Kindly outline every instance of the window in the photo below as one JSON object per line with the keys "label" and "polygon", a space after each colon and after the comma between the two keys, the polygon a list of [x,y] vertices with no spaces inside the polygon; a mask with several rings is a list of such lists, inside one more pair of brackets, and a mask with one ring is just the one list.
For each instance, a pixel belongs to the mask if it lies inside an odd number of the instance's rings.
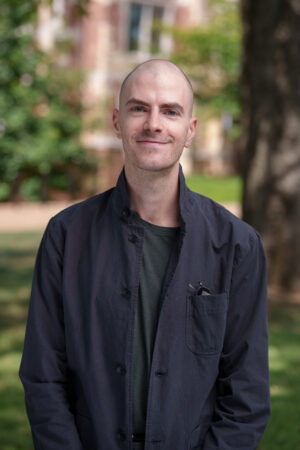
{"label": "window", "polygon": [[160,51],[160,41],[161,33],[155,26],[158,22],[162,22],[164,15],[164,7],[160,6],[147,5],[145,4],[132,3],[130,6],[129,17],[129,43],[128,47],[130,51],[141,51],[155,53]]}
{"label": "window", "polygon": [[152,26],[151,47],[151,52],[153,53],[157,53],[160,49],[160,37],[161,33],[159,29],[155,27],[161,23],[162,23],[163,19],[164,8],[162,7],[155,6],[153,9],[153,22]]}
{"label": "window", "polygon": [[136,4],[131,4],[130,9],[130,16],[129,37],[129,50],[137,50],[138,48],[138,44],[140,29],[141,14],[142,10],[142,5]]}

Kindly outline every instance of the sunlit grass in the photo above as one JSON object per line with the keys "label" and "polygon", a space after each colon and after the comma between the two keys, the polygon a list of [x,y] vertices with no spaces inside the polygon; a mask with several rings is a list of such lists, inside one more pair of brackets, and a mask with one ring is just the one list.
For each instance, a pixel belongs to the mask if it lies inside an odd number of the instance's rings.
{"label": "sunlit grass", "polygon": [[[33,450],[33,446],[25,409],[23,389],[18,377],[18,371],[22,352],[28,301],[35,257],[38,246],[42,233],[0,234],[0,392],[0,450]],[[273,306],[270,311],[270,368],[271,384],[272,416],[260,445],[259,450],[300,450],[300,311],[300,307]]]}
{"label": "sunlit grass", "polygon": [[242,183],[241,178],[237,176],[233,176],[224,178],[210,177],[199,174],[193,174],[192,176],[188,177],[186,181],[189,188],[194,191],[210,198],[217,202],[221,203],[234,202],[241,202],[242,192]]}

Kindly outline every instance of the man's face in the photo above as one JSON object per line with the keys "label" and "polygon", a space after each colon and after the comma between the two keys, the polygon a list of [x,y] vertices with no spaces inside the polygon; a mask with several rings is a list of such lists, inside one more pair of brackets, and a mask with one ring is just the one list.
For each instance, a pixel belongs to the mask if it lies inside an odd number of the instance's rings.
{"label": "man's face", "polygon": [[160,171],[179,164],[179,159],[184,148],[189,146],[194,135],[197,122],[195,118],[191,118],[191,94],[186,81],[182,75],[173,69],[167,68],[154,73],[146,69],[135,72],[128,81],[120,99],[120,109],[114,111],[113,120],[117,136],[122,139],[125,156],[125,168],[131,166],[132,170]]}

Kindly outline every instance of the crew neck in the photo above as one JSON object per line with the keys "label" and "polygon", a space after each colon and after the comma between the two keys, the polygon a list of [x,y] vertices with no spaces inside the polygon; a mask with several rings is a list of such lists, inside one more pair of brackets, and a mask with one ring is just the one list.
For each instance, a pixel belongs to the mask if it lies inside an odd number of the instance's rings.
{"label": "crew neck", "polygon": [[132,218],[134,223],[140,225],[153,231],[159,234],[168,234],[172,232],[176,232],[181,228],[179,227],[169,227],[161,226],[154,224],[151,223],[141,218],[135,213],[133,213]]}

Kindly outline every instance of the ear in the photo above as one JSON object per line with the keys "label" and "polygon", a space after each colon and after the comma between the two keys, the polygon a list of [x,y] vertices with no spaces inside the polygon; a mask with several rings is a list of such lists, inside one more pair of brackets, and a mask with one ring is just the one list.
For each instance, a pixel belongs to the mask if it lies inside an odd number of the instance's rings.
{"label": "ear", "polygon": [[196,130],[197,126],[197,118],[193,117],[190,120],[189,128],[186,139],[185,144],[185,146],[186,148],[190,146],[193,138],[195,135]]}
{"label": "ear", "polygon": [[119,110],[116,108],[114,108],[112,116],[113,125],[116,135],[120,140],[121,138],[121,134],[119,122]]}

